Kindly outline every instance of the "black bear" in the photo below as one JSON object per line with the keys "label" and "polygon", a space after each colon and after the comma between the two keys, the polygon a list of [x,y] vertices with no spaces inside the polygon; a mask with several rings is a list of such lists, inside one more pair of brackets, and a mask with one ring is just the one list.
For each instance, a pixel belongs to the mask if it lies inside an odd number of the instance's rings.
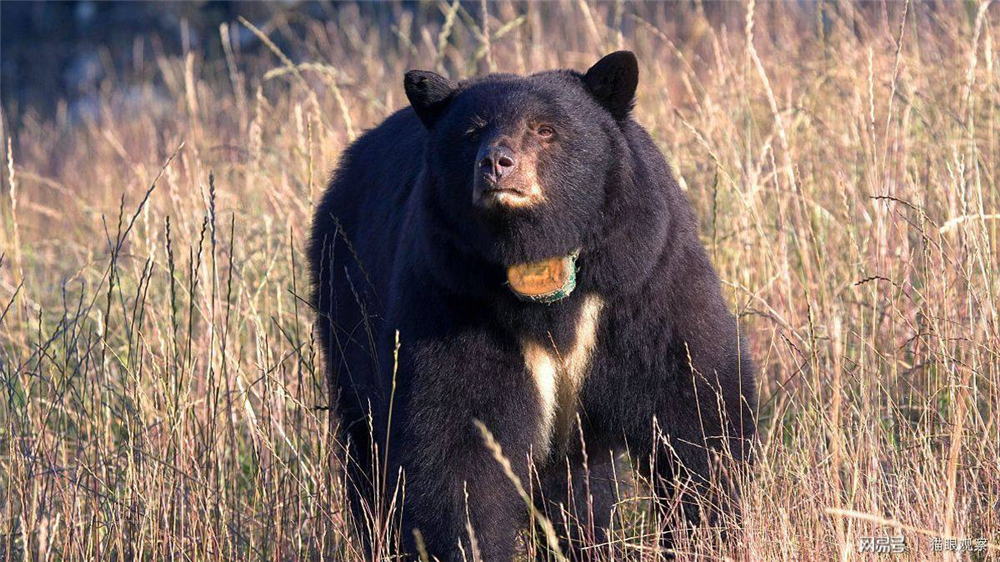
{"label": "black bear", "polygon": [[[736,322],[720,293],[719,280],[697,236],[694,214],[651,137],[631,116],[638,79],[636,56],[624,51],[607,55],[587,71],[553,70],[526,76],[496,74],[455,82],[427,70],[406,72],[403,85],[410,104],[358,139],[346,151],[315,214],[309,253],[318,328],[347,466],[355,523],[363,531],[380,528],[374,512],[394,501],[403,509],[394,520],[404,557],[422,550],[442,560],[455,560],[477,548],[484,561],[509,560],[516,554],[519,533],[529,525],[529,508],[486,444],[478,422],[491,432],[524,487],[537,490],[535,504],[558,523],[567,519],[568,494],[588,493],[593,507],[573,513],[577,530],[561,528],[562,546],[571,556],[587,528],[598,541],[609,523],[615,456],[626,449],[654,483],[661,507],[676,499],[690,521],[706,518],[693,502],[720,489],[719,511],[732,510],[736,489],[717,467],[748,467],[755,430],[756,387],[753,366],[741,346]],[[591,481],[582,483],[585,457]]]}

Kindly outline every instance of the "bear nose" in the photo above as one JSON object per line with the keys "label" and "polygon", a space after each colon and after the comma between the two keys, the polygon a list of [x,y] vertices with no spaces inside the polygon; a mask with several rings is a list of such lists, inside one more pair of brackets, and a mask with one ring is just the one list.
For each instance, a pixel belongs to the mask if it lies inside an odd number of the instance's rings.
{"label": "bear nose", "polygon": [[479,166],[482,172],[491,179],[498,180],[511,172],[516,164],[516,159],[512,150],[502,145],[496,145],[485,148],[480,154]]}

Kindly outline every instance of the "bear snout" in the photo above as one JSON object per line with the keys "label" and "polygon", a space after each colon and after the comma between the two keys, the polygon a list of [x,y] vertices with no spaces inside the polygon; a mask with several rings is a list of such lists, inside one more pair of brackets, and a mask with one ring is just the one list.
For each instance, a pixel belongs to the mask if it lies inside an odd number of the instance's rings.
{"label": "bear snout", "polygon": [[503,144],[493,144],[482,147],[477,157],[473,197],[473,202],[476,206],[490,210],[527,207],[541,203],[544,199],[541,187],[538,181],[533,158],[516,154],[514,150]]}
{"label": "bear snout", "polygon": [[484,175],[487,180],[497,183],[505,176],[514,171],[517,162],[514,152],[509,148],[503,145],[485,146],[480,152],[478,158],[480,173]]}

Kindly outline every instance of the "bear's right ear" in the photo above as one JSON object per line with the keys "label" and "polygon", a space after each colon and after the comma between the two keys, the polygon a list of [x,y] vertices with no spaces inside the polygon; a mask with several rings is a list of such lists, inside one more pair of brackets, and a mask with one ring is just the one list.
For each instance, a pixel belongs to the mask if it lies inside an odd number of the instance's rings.
{"label": "bear's right ear", "polygon": [[408,100],[419,118],[428,129],[432,128],[436,120],[442,114],[456,87],[454,83],[440,75],[430,71],[412,70],[406,73],[404,79],[404,87]]}
{"label": "bear's right ear", "polygon": [[632,108],[637,87],[639,70],[635,55],[629,51],[618,51],[607,55],[600,60],[588,70],[583,78],[584,83],[595,99],[611,113],[616,119],[621,119],[627,116]]}

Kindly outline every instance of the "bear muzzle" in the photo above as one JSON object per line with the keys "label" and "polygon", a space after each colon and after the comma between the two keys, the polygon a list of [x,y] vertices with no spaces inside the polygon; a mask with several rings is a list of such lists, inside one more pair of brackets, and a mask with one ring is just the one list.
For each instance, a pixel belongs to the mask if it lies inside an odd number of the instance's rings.
{"label": "bear muzzle", "polygon": [[520,208],[532,206],[541,203],[544,199],[537,177],[533,158],[519,158],[514,152],[504,145],[484,146],[477,158],[473,197],[473,203],[481,208],[490,209]]}

